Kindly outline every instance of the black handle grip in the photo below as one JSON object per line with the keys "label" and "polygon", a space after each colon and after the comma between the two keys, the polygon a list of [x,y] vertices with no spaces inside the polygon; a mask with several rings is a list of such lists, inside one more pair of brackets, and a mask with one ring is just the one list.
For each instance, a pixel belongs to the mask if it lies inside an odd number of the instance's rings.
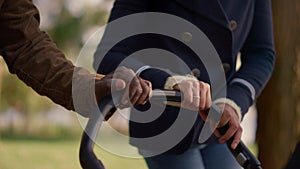
{"label": "black handle grip", "polygon": [[113,101],[111,97],[108,97],[104,98],[99,106],[99,108],[100,112],[94,112],[90,118],[85,129],[82,136],[79,155],[80,161],[80,163],[83,169],[105,169],[105,168],[102,162],[97,157],[94,152],[93,147],[94,149],[94,140],[96,139],[98,131],[103,121],[105,116],[111,116],[111,114],[110,113],[115,111],[115,107]]}
{"label": "black handle grip", "polygon": [[84,132],[82,137],[80,149],[80,163],[83,169],[105,169],[104,165],[103,164],[96,156],[93,150],[94,144],[93,140]]}
{"label": "black handle grip", "polygon": [[[99,108],[101,113],[96,112],[92,114],[87,124],[85,131],[82,136],[82,139],[80,147],[80,162],[83,169],[106,169],[102,163],[96,156],[93,150],[94,146],[94,140],[96,139],[97,133],[101,125],[103,120],[108,120],[112,116],[116,109],[113,101],[111,97],[107,97],[100,103]],[[262,169],[261,165],[257,158],[256,158],[242,141],[240,142],[235,150],[231,149],[230,146],[232,142],[231,138],[227,143],[227,144],[232,153],[239,164],[246,169]],[[157,100],[166,99],[167,102],[176,102],[180,103],[182,98],[181,93],[176,91],[168,91],[154,90],[153,93],[152,98]],[[211,109],[213,113],[221,113],[221,109],[218,109],[216,105],[212,105]],[[227,130],[229,126],[227,125],[221,128],[218,128],[221,134],[224,134]],[[117,99],[121,98],[121,93],[116,95]]]}
{"label": "black handle grip", "polygon": [[[260,161],[255,157],[245,144],[241,140],[240,142],[234,150],[231,148],[232,141],[233,143],[233,137],[226,142],[226,143],[228,147],[232,153],[236,160],[243,168],[248,169],[262,169]],[[218,132],[219,131],[221,135],[224,135],[228,129],[229,128],[229,124],[226,124],[225,126],[218,128]],[[218,113],[218,114],[222,113],[220,109],[215,105],[213,104],[211,107],[212,114],[213,113]]]}
{"label": "black handle grip", "polygon": [[[248,169],[262,169],[260,161],[255,157],[252,153],[242,141],[237,145],[236,149],[233,150],[231,147],[232,141],[233,143],[233,137],[226,142],[226,143],[228,147],[237,161],[243,168]],[[228,123],[227,125],[224,126],[220,128],[218,128],[218,131],[223,135],[225,134],[229,127]]]}

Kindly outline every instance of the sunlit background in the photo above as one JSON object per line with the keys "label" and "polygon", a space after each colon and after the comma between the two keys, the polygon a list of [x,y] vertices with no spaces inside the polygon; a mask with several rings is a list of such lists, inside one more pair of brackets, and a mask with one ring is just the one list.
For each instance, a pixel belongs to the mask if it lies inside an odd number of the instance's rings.
{"label": "sunlit background", "polygon": [[[56,168],[54,169],[79,168],[78,155],[79,145],[82,129],[74,112],[68,111],[60,106],[54,104],[48,98],[39,96],[31,89],[25,85],[14,75],[9,74],[8,70],[2,58],[0,58],[0,152],[1,156],[0,161],[0,169],[19,169],[23,168],[38,169]],[[91,35],[107,22],[110,10],[114,0],[36,0],[34,2],[40,11],[41,19],[41,29],[47,31],[57,45],[66,55],[74,64],[82,47]],[[97,152],[99,156],[110,169],[130,168],[135,169],[147,168],[144,162],[141,158],[140,160],[119,157],[108,152],[100,148],[96,148]],[[254,111],[248,115],[250,119],[247,121],[251,127],[245,127],[246,131],[243,138],[249,146],[254,144],[255,123],[256,117]],[[125,122],[123,126],[127,127]]]}
{"label": "sunlit background", "polygon": [[[31,89],[25,85],[14,75],[9,74],[8,70],[1,56],[0,58],[0,152],[1,156],[0,161],[0,169],[22,169],[26,168],[35,169],[45,169],[56,168],[54,169],[80,168],[78,157],[79,146],[82,129],[77,119],[76,114],[54,104],[48,99],[37,94]],[[91,35],[106,23],[114,0],[33,0],[40,12],[41,18],[41,29],[47,31],[57,45],[66,55],[71,60],[75,62],[82,47]],[[98,147],[96,151],[99,156],[104,162],[108,169],[146,169],[145,162],[141,159],[131,159],[116,156]],[[249,146],[253,152],[257,153],[255,140],[256,126],[256,109],[252,106],[243,123],[244,132],[243,137],[244,142]],[[126,122],[121,124],[126,127]],[[113,137],[111,143],[114,144]]]}

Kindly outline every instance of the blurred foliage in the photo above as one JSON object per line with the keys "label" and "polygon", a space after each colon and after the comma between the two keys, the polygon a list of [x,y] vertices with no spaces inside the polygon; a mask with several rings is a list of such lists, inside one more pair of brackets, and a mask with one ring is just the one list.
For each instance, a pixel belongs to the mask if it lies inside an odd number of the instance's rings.
{"label": "blurred foliage", "polygon": [[[75,124],[64,126],[48,124],[49,119],[45,119],[48,117],[42,117],[38,123],[35,118],[48,111],[55,106],[51,100],[44,96],[39,95],[29,87],[17,78],[17,76],[10,74],[4,61],[0,56],[0,114],[7,120],[1,119],[6,125],[0,124],[0,142],[2,138],[21,139],[55,139],[59,138],[64,139],[69,138],[74,139],[81,135],[81,127],[76,126],[76,120],[72,119]],[[41,17],[41,30],[46,31],[51,37],[59,49],[61,49],[70,60],[74,61],[78,55],[88,36],[92,34],[95,29],[105,24],[107,20],[112,0],[94,0],[90,1],[80,0],[75,2],[67,0],[55,0],[51,1],[45,0],[34,0],[34,2],[38,7]],[[22,121],[11,118],[15,118],[10,110],[22,113],[17,117],[22,119]],[[74,5],[80,8],[80,12],[78,13],[72,11]],[[11,115],[7,116],[8,111]]]}
{"label": "blurred foliage", "polygon": [[13,107],[19,111],[22,112],[26,111],[31,112],[37,112],[45,110],[50,108],[51,107],[51,103],[49,99],[45,97],[42,97],[37,94],[27,86],[14,75],[6,74],[3,76],[2,83],[2,91],[1,95],[2,95],[0,111],[2,111],[6,110],[10,107]]}
{"label": "blurred foliage", "polygon": [[81,21],[83,17],[82,16],[78,17],[72,17],[72,15],[65,9],[67,8],[62,8],[62,10],[59,18],[56,22],[54,27],[47,32],[51,35],[51,36],[59,48],[63,49],[67,49],[69,47],[67,46],[72,46],[79,47],[81,44],[81,38],[80,34],[82,34],[83,25],[82,27]]}
{"label": "blurred foliage", "polygon": [[107,12],[103,11],[86,12],[85,14],[78,16],[73,16],[64,6],[61,11],[60,15],[55,22],[55,26],[52,28],[48,30],[48,32],[51,36],[59,48],[65,51],[65,50],[74,49],[74,48],[78,51],[83,45],[82,35],[84,35],[85,31],[94,26],[98,26],[103,25],[106,21],[107,16]]}
{"label": "blurred foliage", "polygon": [[54,141],[63,140],[72,140],[74,139],[79,140],[81,135],[82,130],[80,127],[76,126],[71,127],[61,126],[43,126],[45,127],[37,128],[36,129],[29,132],[25,132],[20,128],[16,129],[12,132],[8,130],[3,130],[1,133],[1,140],[45,140],[50,141],[50,140]]}
{"label": "blurred foliage", "polygon": [[[106,21],[108,16],[108,11],[100,8],[95,7],[92,9],[88,6],[84,6],[83,13],[78,16],[74,15],[68,10],[67,5],[67,1],[53,1],[53,3],[58,3],[57,6],[61,6],[61,11],[55,16],[51,18],[53,23],[51,27],[44,29],[49,33],[53,40],[61,50],[65,53],[68,58],[75,59],[83,45],[83,35],[90,29],[94,27],[103,25]],[[6,69],[1,66],[0,73],[0,113],[6,111],[9,107],[13,107],[19,111],[29,115],[39,112],[48,110],[53,104],[50,100],[45,97],[40,96],[30,89],[14,75],[9,75],[7,68]],[[48,2],[44,1],[44,6],[47,6]],[[0,59],[1,64],[0,65],[4,65],[2,59]],[[45,9],[41,8],[37,7],[40,9]],[[44,11],[40,11],[41,13]]]}

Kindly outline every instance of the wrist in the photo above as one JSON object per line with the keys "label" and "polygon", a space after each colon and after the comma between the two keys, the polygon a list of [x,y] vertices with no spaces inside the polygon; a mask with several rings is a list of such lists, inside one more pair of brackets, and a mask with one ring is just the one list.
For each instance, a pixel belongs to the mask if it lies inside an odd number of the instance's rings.
{"label": "wrist", "polygon": [[112,84],[108,85],[107,84],[108,82],[107,81],[105,77],[106,77],[105,75],[101,75],[97,74],[95,77],[95,92],[96,102],[99,104],[102,100],[105,97],[110,94],[111,91],[110,86]]}
{"label": "wrist", "polygon": [[241,109],[233,100],[226,98],[220,98],[214,101],[215,104],[224,104],[230,106],[234,111],[238,117],[240,123],[241,123],[242,117],[242,113]]}
{"label": "wrist", "polygon": [[96,80],[100,80],[104,78],[106,76],[102,74],[96,74],[95,79]]}

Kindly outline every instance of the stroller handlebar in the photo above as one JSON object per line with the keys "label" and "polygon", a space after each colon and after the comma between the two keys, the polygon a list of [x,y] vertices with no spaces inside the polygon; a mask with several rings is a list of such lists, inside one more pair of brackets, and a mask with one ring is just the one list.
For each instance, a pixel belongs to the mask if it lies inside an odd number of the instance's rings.
{"label": "stroller handlebar", "polygon": [[[116,110],[112,97],[107,97],[100,103],[99,108],[101,113],[93,113],[88,122],[84,132],[83,133],[80,148],[79,159],[80,157],[80,163],[83,169],[105,169],[103,163],[98,159],[93,150],[94,148],[94,140],[96,139],[98,131],[103,121],[104,120],[108,120],[113,114]],[[239,164],[246,169],[262,169],[261,164],[257,158],[256,158],[242,141],[238,144],[237,148],[234,150],[229,147],[232,142],[231,138],[227,143],[228,147]],[[167,103],[170,102],[174,102],[181,103],[182,98],[181,93],[177,91],[161,90],[153,90],[151,99],[155,99],[157,100],[162,99],[166,99]],[[213,104],[211,108],[212,113],[222,113],[220,109],[215,105]],[[230,125],[225,125],[224,127],[218,128],[221,134],[225,134],[229,126]],[[121,93],[117,93],[115,97],[118,101],[121,97]]]}

